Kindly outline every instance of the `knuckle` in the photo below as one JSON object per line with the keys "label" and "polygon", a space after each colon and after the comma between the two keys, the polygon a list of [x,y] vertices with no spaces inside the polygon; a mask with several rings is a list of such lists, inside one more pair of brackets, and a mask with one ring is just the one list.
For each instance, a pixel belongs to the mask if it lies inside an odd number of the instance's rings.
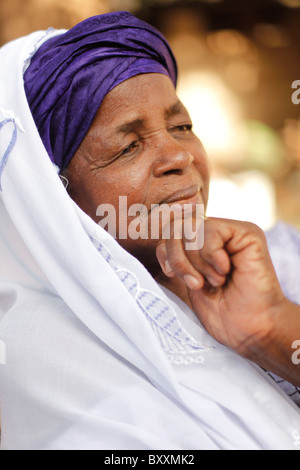
{"label": "knuckle", "polygon": [[257,225],[251,222],[242,222],[242,224],[244,235],[252,238],[258,242],[264,243],[264,242],[266,238],[263,230]]}
{"label": "knuckle", "polygon": [[156,248],[156,255],[158,259],[159,260],[164,261],[167,257],[167,253],[165,243],[159,243]]}
{"label": "knuckle", "polygon": [[186,262],[184,259],[180,258],[176,258],[172,260],[171,263],[170,263],[173,270],[178,273],[181,273],[186,271]]}
{"label": "knuckle", "polygon": [[257,250],[261,251],[265,250],[266,246],[267,246],[266,237],[264,232],[260,227],[253,223],[247,222],[245,224],[245,233],[244,237],[249,240],[250,243],[254,243],[255,247],[256,246]]}
{"label": "knuckle", "polygon": [[249,222],[243,222],[245,229],[251,233],[252,233],[256,235],[260,236],[264,234],[263,230],[257,225],[255,223]]}
{"label": "knuckle", "polygon": [[204,250],[207,249],[208,249],[212,246],[219,244],[220,240],[220,237],[216,229],[212,230],[210,230],[205,232],[204,243],[204,247],[203,245]]}

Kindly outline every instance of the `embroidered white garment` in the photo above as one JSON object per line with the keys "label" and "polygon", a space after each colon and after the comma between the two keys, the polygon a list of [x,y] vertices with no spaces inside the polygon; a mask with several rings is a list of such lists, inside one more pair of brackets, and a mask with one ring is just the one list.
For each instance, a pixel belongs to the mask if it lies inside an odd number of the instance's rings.
{"label": "embroidered white garment", "polygon": [[59,31],[39,32],[9,44],[0,50],[0,221],[0,340],[6,351],[5,364],[0,364],[0,399],[3,449],[213,449],[300,449],[300,414],[298,408],[262,370],[213,340],[195,319],[187,314],[183,304],[176,302],[159,287],[141,264],[118,245],[114,240],[75,205],[66,192],[42,144],[27,104],[23,86],[23,71],[35,50],[47,38]]}

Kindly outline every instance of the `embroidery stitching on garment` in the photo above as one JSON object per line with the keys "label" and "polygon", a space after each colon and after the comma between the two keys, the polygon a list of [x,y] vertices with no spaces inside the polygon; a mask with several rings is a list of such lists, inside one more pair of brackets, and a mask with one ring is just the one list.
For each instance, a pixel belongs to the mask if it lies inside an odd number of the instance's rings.
{"label": "embroidery stitching on garment", "polygon": [[293,437],[293,442],[295,447],[299,450],[300,450],[300,434],[298,430],[295,430],[292,435]]}
{"label": "embroidery stitching on garment", "polygon": [[92,242],[98,251],[115,272],[128,291],[134,298],[142,312],[146,317],[159,341],[170,363],[177,365],[201,364],[206,360],[201,354],[199,357],[199,352],[203,352],[214,349],[214,347],[209,347],[201,344],[194,339],[181,325],[174,311],[163,298],[148,290],[140,288],[137,278],[133,273],[119,267],[112,257],[108,249],[99,241],[91,237]]}
{"label": "embroidery stitching on garment", "polygon": [[2,115],[7,118],[0,122],[0,132],[8,123],[13,123],[13,127],[14,125],[12,136],[7,148],[2,156],[0,156],[0,190],[2,193],[2,175],[8,161],[8,159],[15,146],[17,142],[17,130],[19,126],[22,129],[21,125],[19,121],[12,117],[6,117],[9,116],[13,116],[13,113],[1,110]]}
{"label": "embroidery stitching on garment", "polygon": [[300,407],[300,388],[279,377],[271,372],[267,371],[267,375],[273,380],[274,380],[279,387],[295,402],[298,407]]}

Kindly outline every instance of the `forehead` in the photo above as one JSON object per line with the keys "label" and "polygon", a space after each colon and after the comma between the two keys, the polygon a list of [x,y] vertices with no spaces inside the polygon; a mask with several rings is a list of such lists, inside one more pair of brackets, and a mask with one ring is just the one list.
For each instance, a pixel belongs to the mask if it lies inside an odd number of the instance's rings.
{"label": "forehead", "polygon": [[165,115],[177,113],[184,111],[185,109],[177,97],[175,88],[169,77],[162,74],[152,74],[144,74],[133,77],[121,83],[110,91],[103,101],[98,111],[95,124],[118,126],[130,120],[136,120],[161,114]]}

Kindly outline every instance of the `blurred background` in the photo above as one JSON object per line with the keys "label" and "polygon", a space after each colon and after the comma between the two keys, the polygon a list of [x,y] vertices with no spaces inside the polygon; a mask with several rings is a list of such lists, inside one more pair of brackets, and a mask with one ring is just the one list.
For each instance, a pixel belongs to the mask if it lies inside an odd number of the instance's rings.
{"label": "blurred background", "polygon": [[[69,28],[89,16],[119,10],[127,10],[158,28],[168,39],[176,55],[179,66],[179,96],[188,108],[193,119],[196,132],[203,142],[211,162],[212,180],[208,215],[254,221],[264,229],[269,229],[278,219],[300,227],[300,103],[300,37],[300,0],[135,0],[10,0],[0,0],[0,44],[39,29],[56,28]],[[299,93],[291,85],[299,79]]]}

